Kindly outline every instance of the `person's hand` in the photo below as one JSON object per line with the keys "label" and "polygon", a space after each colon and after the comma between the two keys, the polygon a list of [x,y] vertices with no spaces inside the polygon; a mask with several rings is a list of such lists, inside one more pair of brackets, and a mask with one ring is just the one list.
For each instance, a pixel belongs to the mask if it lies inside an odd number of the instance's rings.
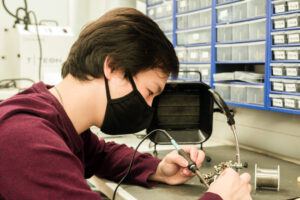
{"label": "person's hand", "polygon": [[249,174],[247,173],[240,175],[231,168],[228,168],[224,170],[224,171],[210,186],[207,192],[211,192],[217,194],[222,197],[223,200],[250,200],[252,199],[250,195],[251,190],[251,186],[249,183],[251,178]]}
{"label": "person's hand", "polygon": [[[148,179],[161,182],[171,185],[175,185],[184,183],[192,177],[195,175],[192,172],[187,169],[188,163],[187,161],[174,150],[165,156],[158,166],[155,174],[151,175]],[[198,150],[196,146],[183,146],[182,148],[188,153],[189,153],[191,158],[196,164],[199,168],[203,161],[205,156],[203,151],[199,150]]]}

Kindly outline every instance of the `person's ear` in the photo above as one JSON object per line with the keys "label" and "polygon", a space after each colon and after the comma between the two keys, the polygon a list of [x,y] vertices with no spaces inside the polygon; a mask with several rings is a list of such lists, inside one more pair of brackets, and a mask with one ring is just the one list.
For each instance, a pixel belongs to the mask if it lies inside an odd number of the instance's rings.
{"label": "person's ear", "polygon": [[112,67],[111,64],[111,58],[108,56],[106,56],[103,67],[104,76],[109,80],[110,80],[114,77],[115,78],[124,79],[125,73],[121,70],[117,69],[117,70]]}
{"label": "person's ear", "polygon": [[109,56],[106,56],[103,66],[104,77],[105,76],[109,81],[111,78],[113,70],[110,66],[110,60]]}

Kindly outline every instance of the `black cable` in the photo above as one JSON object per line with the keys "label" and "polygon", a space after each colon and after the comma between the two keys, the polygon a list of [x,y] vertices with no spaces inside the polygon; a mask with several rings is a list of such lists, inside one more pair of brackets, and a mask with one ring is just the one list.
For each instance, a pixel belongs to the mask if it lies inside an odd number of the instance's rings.
{"label": "black cable", "polygon": [[0,89],[9,88],[16,88],[21,89],[17,87],[17,82],[20,81],[28,81],[33,83],[35,82],[31,79],[27,78],[17,78],[13,79],[4,79],[0,80]]}
{"label": "black cable", "polygon": [[42,70],[42,55],[43,57],[42,45],[40,36],[38,28],[38,21],[36,15],[34,11],[30,11],[29,14],[32,14],[34,18],[34,23],[36,28],[36,32],[38,41],[39,49],[39,59],[38,74],[38,78],[40,82],[42,78],[41,79],[42,74],[41,76]]}
{"label": "black cable", "polygon": [[[28,11],[28,7],[27,0],[24,0],[24,8],[21,7],[17,8],[15,16],[7,7],[5,3],[5,0],[2,0],[2,4],[7,13],[15,18],[16,20],[15,24],[20,23],[18,22],[23,21],[25,25],[25,30],[28,30],[28,25],[31,24],[30,15],[31,14],[33,15],[35,23],[34,23],[36,27],[36,32],[38,41],[39,49],[39,58],[38,75],[38,80],[41,81],[42,67],[42,54],[43,56],[42,45],[41,40],[38,28],[38,21],[36,15],[34,11]],[[23,18],[23,19],[19,17],[19,13],[22,9],[25,13],[25,15]]]}
{"label": "black cable", "polygon": [[13,17],[17,19],[17,16],[15,15],[11,12],[10,11],[7,7],[5,3],[5,0],[2,0],[2,4],[6,12]]}
{"label": "black cable", "polygon": [[[30,12],[28,11],[28,7],[27,0],[24,0],[24,3],[25,7],[24,8],[25,12],[25,16],[23,21],[24,21],[25,26],[25,30],[28,30],[28,25],[31,24],[30,17],[29,18]],[[36,23],[37,25],[37,22]]]}
{"label": "black cable", "polygon": [[229,125],[230,126],[235,125],[234,114],[232,113],[231,112],[227,105],[223,99],[220,95],[220,94],[215,91],[216,90],[210,89],[209,90],[209,91],[212,95],[215,102],[223,113],[225,114],[227,118],[227,122]]}
{"label": "black cable", "polygon": [[26,11],[28,11],[28,7],[27,0],[24,0],[24,3],[25,7],[24,7]]}
{"label": "black cable", "polygon": [[[155,132],[159,131],[163,133],[166,133],[166,131],[161,129],[155,129],[150,132],[145,136],[143,138],[139,143],[135,149],[134,153],[131,159],[131,161],[128,168],[126,173],[123,177],[119,182],[116,187],[113,194],[112,200],[115,200],[116,196],[117,190],[119,187],[129,174],[131,170],[134,160],[134,158],[136,154],[138,149],[143,142],[151,135]],[[168,135],[167,136],[168,138]]]}
{"label": "black cable", "polygon": [[2,79],[1,78],[0,83],[2,82],[9,81],[13,80],[11,81],[28,81],[34,83],[35,83],[34,80],[27,78],[14,78],[12,79]]}
{"label": "black cable", "polygon": [[12,80],[8,81],[5,83],[0,84],[0,89],[14,88],[18,87],[16,86],[16,82]]}
{"label": "black cable", "polygon": [[23,21],[24,20],[19,17],[19,13],[22,9],[23,10],[25,14],[26,10],[24,8],[20,7],[18,9],[17,7],[16,13],[16,17],[21,20]]}
{"label": "black cable", "polygon": [[[27,30],[28,26],[30,23],[30,21],[28,11],[28,7],[27,0],[24,0],[24,8],[22,7],[17,8],[16,13],[17,14],[14,14],[8,9],[6,5],[5,0],[2,0],[2,4],[6,12],[10,15],[16,19],[15,24],[17,24],[21,22],[19,21],[23,21],[25,25],[25,29]],[[19,12],[20,10],[24,10],[25,14],[25,15],[23,19],[19,17]]]}

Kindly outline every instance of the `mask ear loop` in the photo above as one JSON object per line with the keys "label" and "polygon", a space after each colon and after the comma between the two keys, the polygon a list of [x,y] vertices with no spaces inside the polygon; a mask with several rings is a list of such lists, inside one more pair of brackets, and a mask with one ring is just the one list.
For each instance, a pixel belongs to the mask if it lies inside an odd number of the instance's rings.
{"label": "mask ear loop", "polygon": [[138,91],[134,80],[133,79],[133,75],[132,77],[131,73],[126,73],[128,77],[130,82],[131,82],[131,86],[132,85],[134,90],[137,91]]}
{"label": "mask ear loop", "polygon": [[105,74],[104,77],[106,92],[107,100],[110,101],[111,99],[110,93],[108,85],[108,81],[106,77],[105,78]]}

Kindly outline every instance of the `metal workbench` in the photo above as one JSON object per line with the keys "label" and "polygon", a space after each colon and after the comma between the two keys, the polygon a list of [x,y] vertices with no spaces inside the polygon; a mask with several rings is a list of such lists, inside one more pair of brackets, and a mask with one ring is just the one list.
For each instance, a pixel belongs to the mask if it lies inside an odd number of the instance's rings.
{"label": "metal workbench", "polygon": [[[280,192],[274,191],[262,190],[258,191],[252,190],[252,196],[253,200],[282,200],[291,199],[296,197],[300,197],[300,183],[297,183],[297,177],[300,176],[300,166],[292,163],[274,158],[261,154],[241,149],[241,160],[249,163],[249,167],[241,171],[250,173],[253,179],[254,177],[254,166],[256,162],[260,168],[275,168],[280,165],[281,178],[280,182]],[[162,184],[159,184],[155,187],[151,189],[147,189],[142,187],[129,185],[124,185],[121,187],[137,199],[146,200],[154,200],[158,199],[171,200],[181,199],[188,200],[197,200],[206,189],[200,185],[198,179],[194,178],[186,184],[178,186],[170,186]],[[211,163],[205,163],[202,169],[202,173],[212,172],[213,166],[223,161],[234,160],[235,148],[230,146],[220,146],[218,147],[209,147],[205,149],[207,154],[212,157]],[[162,156],[167,152],[161,152],[158,156]],[[252,178],[251,182],[252,186],[253,186],[254,181]]]}

